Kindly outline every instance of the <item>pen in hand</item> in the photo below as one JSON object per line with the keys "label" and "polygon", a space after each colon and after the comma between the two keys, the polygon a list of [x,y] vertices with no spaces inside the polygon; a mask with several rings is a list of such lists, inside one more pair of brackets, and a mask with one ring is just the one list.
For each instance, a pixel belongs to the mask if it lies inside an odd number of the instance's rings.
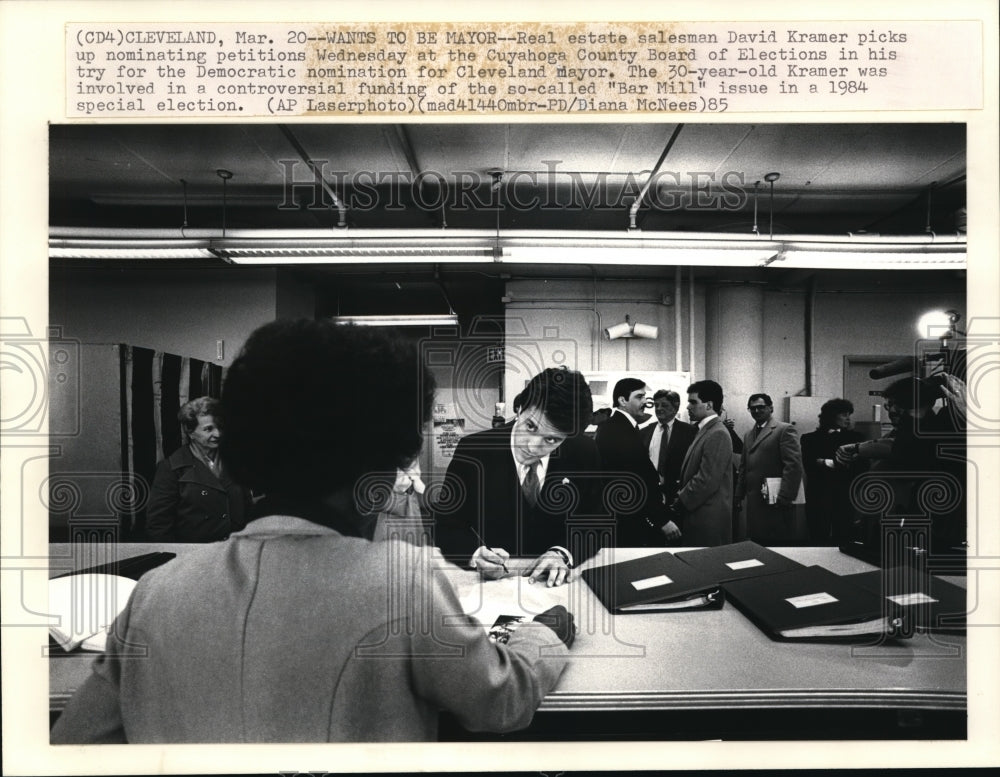
{"label": "pen in hand", "polygon": [[[493,548],[485,542],[481,536],[471,524],[468,528],[474,535],[480,546],[500,557]],[[505,574],[510,574],[509,570],[505,563],[501,558],[501,566]]]}

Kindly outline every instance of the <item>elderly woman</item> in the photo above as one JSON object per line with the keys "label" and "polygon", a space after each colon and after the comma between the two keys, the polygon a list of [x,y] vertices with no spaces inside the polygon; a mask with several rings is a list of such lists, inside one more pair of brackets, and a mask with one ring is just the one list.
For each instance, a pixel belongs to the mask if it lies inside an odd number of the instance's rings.
{"label": "elderly woman", "polygon": [[[490,641],[485,630],[465,615],[445,574],[447,566],[436,549],[392,539],[374,543],[360,536],[357,504],[370,477],[390,478],[416,458],[433,395],[433,382],[411,346],[403,346],[370,329],[306,320],[274,322],[255,331],[228,372],[223,393],[227,423],[222,458],[239,481],[266,494],[259,517],[226,541],[193,549],[144,576],[109,634],[108,648],[52,730],[52,743],[147,742],[423,741],[436,739],[439,711],[446,710],[469,731],[507,731],[526,726],[565,666],[573,632],[572,619],[563,607],[553,608],[515,630],[506,644]],[[374,391],[391,398],[372,413],[367,397]],[[141,660],[133,659],[138,645],[144,650]]]}
{"label": "elderly woman", "polygon": [[188,402],[179,409],[178,415],[185,444],[159,463],[154,477],[147,514],[146,530],[148,538],[155,541],[208,542],[223,540],[246,525],[250,502],[249,492],[230,478],[219,457],[219,448],[221,435],[219,401],[208,397],[201,397]]}

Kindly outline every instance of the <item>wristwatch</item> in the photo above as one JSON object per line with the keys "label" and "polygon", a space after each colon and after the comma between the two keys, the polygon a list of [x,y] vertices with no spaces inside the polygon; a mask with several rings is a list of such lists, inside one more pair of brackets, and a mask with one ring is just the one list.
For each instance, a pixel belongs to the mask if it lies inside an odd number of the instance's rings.
{"label": "wristwatch", "polygon": [[560,556],[567,567],[572,567],[571,560],[569,555],[566,551],[561,548],[553,547],[548,550],[556,553]]}

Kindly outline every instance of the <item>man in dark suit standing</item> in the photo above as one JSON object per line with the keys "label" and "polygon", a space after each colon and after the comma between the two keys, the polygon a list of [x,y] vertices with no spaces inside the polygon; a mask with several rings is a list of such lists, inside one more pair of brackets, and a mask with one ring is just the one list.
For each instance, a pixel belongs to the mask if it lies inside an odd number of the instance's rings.
{"label": "man in dark suit standing", "polygon": [[626,547],[662,547],[666,541],[680,538],[680,528],[668,518],[661,496],[659,476],[648,455],[648,446],[644,444],[637,426],[639,419],[643,417],[646,403],[646,387],[644,381],[634,378],[625,378],[616,382],[612,397],[614,407],[610,418],[598,426],[595,438],[605,476],[605,497],[613,506],[617,532],[616,545]]}
{"label": "man in dark suit standing", "polygon": [[[780,545],[797,544],[799,537],[794,522],[795,516],[794,505],[802,480],[802,457],[798,433],[793,425],[773,420],[773,402],[767,394],[759,393],[750,396],[747,407],[756,424],[744,437],[744,448],[741,459],[737,489],[737,499],[745,499],[748,537],[763,545]],[[780,478],[780,487],[773,504],[763,495],[762,488],[767,478]]]}
{"label": "man in dark suit standing", "polygon": [[516,416],[512,423],[469,435],[459,441],[445,477],[444,486],[434,509],[434,540],[445,556],[463,566],[476,567],[484,577],[497,578],[507,575],[509,555],[537,557],[527,570],[533,579],[544,579],[549,586],[568,582],[572,565],[597,551],[598,547],[587,547],[583,533],[571,531],[571,520],[577,517],[598,515],[600,500],[600,465],[595,443],[582,434],[594,412],[590,390],[580,372],[550,367],[534,377],[512,403]]}
{"label": "man in dark suit standing", "polygon": [[723,402],[723,389],[716,381],[704,380],[692,384],[688,389],[688,414],[697,431],[682,463],[677,497],[670,506],[670,514],[682,527],[684,544],[691,546],[720,546],[732,542],[733,451],[729,432],[717,414]]}
{"label": "man in dark suit standing", "polygon": [[647,449],[650,460],[656,468],[659,476],[663,503],[668,506],[672,504],[677,495],[682,464],[688,449],[696,434],[697,429],[692,425],[676,419],[680,403],[680,395],[673,391],[660,389],[653,396],[654,410],[658,423],[649,425],[640,429],[640,436]]}

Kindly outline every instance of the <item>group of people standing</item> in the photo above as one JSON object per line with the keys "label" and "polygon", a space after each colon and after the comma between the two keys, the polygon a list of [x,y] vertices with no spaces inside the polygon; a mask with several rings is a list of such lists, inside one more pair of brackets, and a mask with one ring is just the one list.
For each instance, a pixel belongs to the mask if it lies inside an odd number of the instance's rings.
{"label": "group of people standing", "polygon": [[[868,441],[852,428],[853,404],[838,397],[822,404],[817,430],[800,436],[795,426],[775,419],[773,400],[765,393],[753,393],[746,402],[754,426],[740,439],[725,414],[723,388],[713,380],[696,381],[687,388],[687,423],[678,419],[682,397],[674,391],[656,390],[651,399],[657,422],[647,424],[648,388],[640,378],[623,378],[613,388],[611,413],[592,413],[592,400],[582,374],[566,369],[548,369],[533,378],[514,404],[516,418],[506,426],[466,436],[460,443],[449,466],[443,491],[449,497],[434,510],[435,541],[453,561],[478,568],[486,577],[503,575],[510,554],[537,558],[533,570],[554,585],[570,578],[570,567],[604,547],[718,546],[748,538],[766,546],[843,545],[857,532],[860,521],[852,493],[853,479],[870,468],[908,471],[912,477],[900,479],[896,510],[913,509],[913,498],[935,461],[935,439],[926,430],[955,429],[951,412],[934,413],[930,407],[941,397],[958,403],[965,387],[955,376],[944,376],[936,385],[913,377],[896,381],[885,390],[884,402],[894,429],[880,441]],[[937,522],[955,536],[965,531],[958,509],[949,520]],[[599,421],[592,440],[582,432],[590,419]],[[926,431],[916,431],[918,418]]]}
{"label": "group of people standing", "polygon": [[[638,472],[644,482],[647,499],[634,514],[618,513],[621,544],[717,546],[748,537],[764,544],[792,544],[796,542],[793,507],[802,479],[802,456],[795,427],[773,419],[773,401],[764,393],[751,395],[747,406],[756,423],[741,441],[725,418],[723,387],[713,380],[698,381],[687,388],[687,413],[690,423],[677,420],[681,399],[676,392],[659,390],[652,397],[657,422],[639,429],[648,390],[641,380],[626,377],[614,387],[614,408],[610,419],[598,426],[595,439],[607,477],[614,479],[620,472]],[[777,489],[770,497],[763,487],[768,479],[777,479]]]}
{"label": "group of people standing", "polygon": [[[734,540],[734,503],[744,501],[749,536],[766,544],[786,530],[805,466],[807,480],[869,458],[904,473],[936,454],[926,432],[948,428],[931,403],[942,395],[960,407],[965,387],[949,375],[935,392],[918,382],[885,393],[895,435],[880,441],[853,441],[845,435],[849,406],[829,403],[816,438],[801,445],[794,427],[774,420],[770,397],[754,393],[747,403],[755,425],[740,441],[723,418],[723,390],[714,380],[697,381],[686,389],[689,424],[677,420],[681,397],[668,391],[653,394],[657,425],[640,431],[647,390],[642,380],[626,379],[615,385],[613,411],[591,439],[585,432],[594,416],[591,392],[580,372],[546,368],[515,398],[512,422],[461,439],[430,514],[425,545],[392,538],[373,543],[358,484],[374,474],[398,482],[418,456],[436,382],[411,347],[370,329],[305,320],[273,322],[253,333],[228,372],[223,389],[224,423],[218,405],[200,400],[182,410],[186,445],[160,463],[153,490],[151,525],[173,540],[206,542],[143,576],[109,633],[107,648],[52,730],[51,743],[170,742],[418,741],[435,739],[442,709],[471,731],[510,731],[527,726],[567,664],[575,633],[572,614],[559,605],[518,626],[506,643],[495,642],[465,615],[437,551],[489,579],[519,572],[549,587],[567,582],[575,565],[605,545],[719,545]],[[396,399],[375,416],[357,412],[357,387],[372,385]],[[511,556],[531,558],[526,568],[510,569]]]}

